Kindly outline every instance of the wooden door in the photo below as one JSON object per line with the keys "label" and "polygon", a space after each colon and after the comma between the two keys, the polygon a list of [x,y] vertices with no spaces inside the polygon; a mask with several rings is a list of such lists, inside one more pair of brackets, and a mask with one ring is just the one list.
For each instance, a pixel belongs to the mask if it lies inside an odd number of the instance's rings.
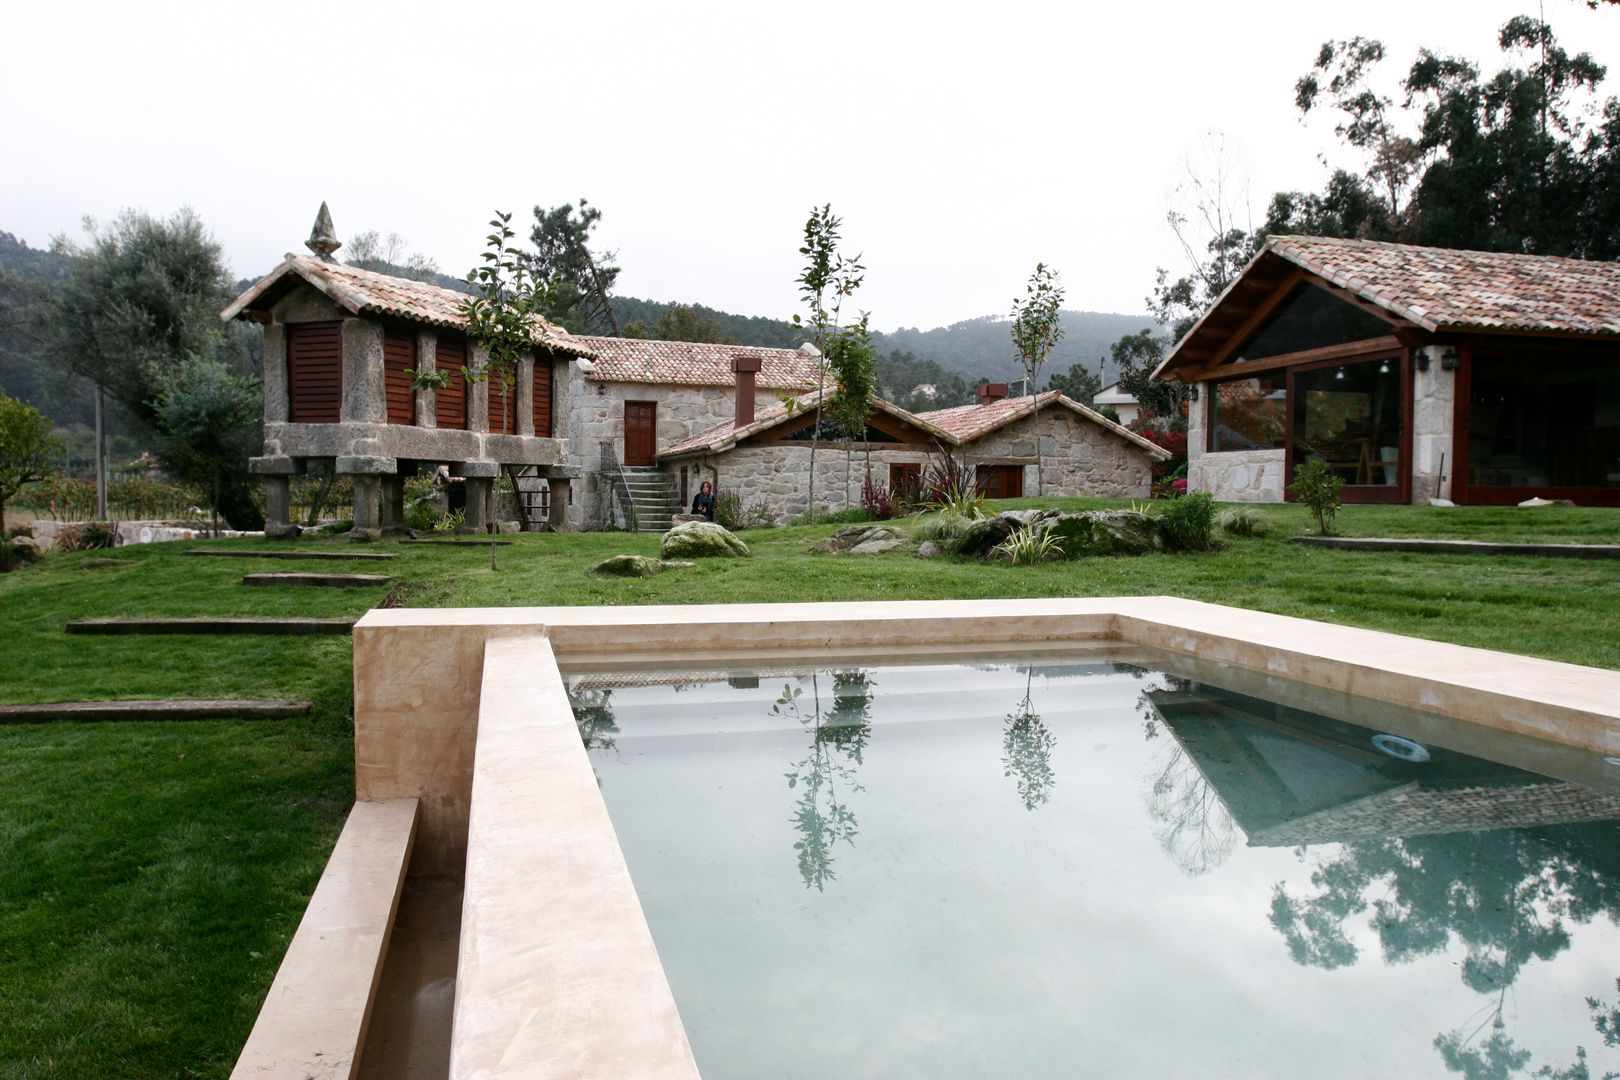
{"label": "wooden door", "polygon": [[293,423],[333,424],[341,421],[342,363],[341,321],[289,324],[286,334],[288,376],[289,420]]}
{"label": "wooden door", "polygon": [[412,327],[389,327],[385,330],[384,343],[385,387],[387,423],[398,425],[411,425],[415,423],[415,396],[408,371],[416,369],[416,330]]}
{"label": "wooden door", "polygon": [[656,450],[655,428],[656,422],[656,404],[651,402],[626,401],[625,406],[623,463],[627,466],[649,466],[653,464]]}
{"label": "wooden door", "polygon": [[1023,467],[1015,465],[978,465],[976,469],[976,486],[979,494],[987,499],[1003,499],[1020,498],[1023,494]]}

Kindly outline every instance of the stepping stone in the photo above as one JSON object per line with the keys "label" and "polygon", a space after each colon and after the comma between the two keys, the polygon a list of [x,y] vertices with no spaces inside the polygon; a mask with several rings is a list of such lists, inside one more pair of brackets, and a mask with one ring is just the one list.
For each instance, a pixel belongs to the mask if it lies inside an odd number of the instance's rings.
{"label": "stepping stone", "polygon": [[1590,559],[1620,559],[1620,545],[1606,544],[1532,543],[1514,543],[1414,538],[1329,537],[1303,535],[1292,537],[1293,542],[1325,547],[1351,550],[1413,552],[1450,554],[1522,555]]}
{"label": "stepping stone", "polygon": [[67,632],[74,634],[124,635],[179,634],[250,634],[283,635],[349,634],[356,619],[349,618],[196,617],[175,618],[104,618],[75,620],[67,624]]}
{"label": "stepping stone", "polygon": [[0,723],[33,723],[68,720],[81,721],[125,720],[130,721],[232,719],[276,719],[307,715],[311,703],[285,700],[204,700],[142,700],[65,702],[24,705],[0,705]]}
{"label": "stepping stone", "polygon": [[238,558],[289,559],[307,559],[324,560],[339,559],[384,560],[396,558],[394,554],[387,553],[286,550],[193,549],[188,549],[182,553],[188,556]]}
{"label": "stepping stone", "polygon": [[242,583],[249,586],[318,586],[340,588],[358,588],[385,585],[395,580],[389,575],[368,574],[273,572],[245,574]]}
{"label": "stepping stone", "polygon": [[[491,545],[491,541],[461,540],[417,540],[407,539],[399,542],[403,544],[431,546],[472,547],[488,549]],[[500,547],[511,546],[511,541],[494,541],[494,546]]]}

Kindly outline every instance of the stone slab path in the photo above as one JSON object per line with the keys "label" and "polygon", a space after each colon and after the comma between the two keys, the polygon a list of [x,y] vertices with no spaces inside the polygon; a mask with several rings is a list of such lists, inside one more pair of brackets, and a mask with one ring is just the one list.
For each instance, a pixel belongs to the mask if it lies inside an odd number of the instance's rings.
{"label": "stone slab path", "polygon": [[356,620],[352,618],[196,617],[173,618],[100,618],[76,620],[68,623],[65,630],[71,634],[128,635],[179,634],[249,634],[282,635],[349,634]]}
{"label": "stone slab path", "polygon": [[[407,539],[399,542],[405,544],[428,546],[442,546],[487,548],[491,546],[491,541],[463,540],[413,540]],[[502,547],[511,546],[511,541],[495,541],[493,546]]]}
{"label": "stone slab path", "polygon": [[314,551],[287,550],[283,551],[189,549],[182,553],[187,556],[240,558],[328,560],[337,559],[382,560],[395,559],[397,555],[386,553]]}
{"label": "stone slab path", "polygon": [[343,588],[360,588],[390,584],[395,579],[390,575],[354,573],[322,573],[266,572],[244,574],[243,584],[249,586],[309,586]]}
{"label": "stone slab path", "polygon": [[262,700],[201,700],[143,700],[64,702],[23,705],[0,705],[0,723],[33,723],[68,720],[85,721],[125,720],[130,721],[230,719],[276,719],[307,715],[311,703],[276,699]]}
{"label": "stone slab path", "polygon": [[1620,544],[1510,543],[1439,539],[1295,536],[1293,542],[1338,549],[1456,554],[1519,555],[1590,559],[1620,559]]}

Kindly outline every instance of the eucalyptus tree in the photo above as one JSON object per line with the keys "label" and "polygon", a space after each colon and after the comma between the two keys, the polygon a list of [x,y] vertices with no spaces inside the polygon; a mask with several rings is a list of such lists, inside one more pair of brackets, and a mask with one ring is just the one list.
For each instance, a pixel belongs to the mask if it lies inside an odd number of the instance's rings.
{"label": "eucalyptus tree", "polygon": [[1056,271],[1038,262],[1026,286],[1025,295],[1013,301],[1011,337],[1028,385],[1035,393],[1033,417],[1037,454],[1037,495],[1043,494],[1043,457],[1040,427],[1040,396],[1036,385],[1039,374],[1064,332],[1061,320],[1061,306],[1065,294]]}

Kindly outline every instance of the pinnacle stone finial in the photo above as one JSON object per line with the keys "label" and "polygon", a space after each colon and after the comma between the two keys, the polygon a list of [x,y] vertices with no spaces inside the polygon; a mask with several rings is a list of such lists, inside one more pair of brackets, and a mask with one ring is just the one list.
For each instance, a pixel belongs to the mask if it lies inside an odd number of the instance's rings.
{"label": "pinnacle stone finial", "polygon": [[327,204],[323,201],[318,212],[312,231],[304,245],[325,261],[335,261],[332,254],[342,246],[336,235],[331,216]]}

